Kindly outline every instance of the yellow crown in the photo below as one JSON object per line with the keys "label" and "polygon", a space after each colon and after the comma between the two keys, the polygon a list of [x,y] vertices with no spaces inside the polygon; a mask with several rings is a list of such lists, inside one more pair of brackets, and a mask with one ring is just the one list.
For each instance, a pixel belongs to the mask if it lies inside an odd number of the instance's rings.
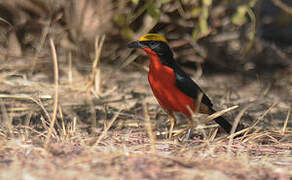
{"label": "yellow crown", "polygon": [[166,38],[161,35],[152,33],[149,33],[139,38],[139,41],[161,41],[167,43],[168,43],[166,39]]}

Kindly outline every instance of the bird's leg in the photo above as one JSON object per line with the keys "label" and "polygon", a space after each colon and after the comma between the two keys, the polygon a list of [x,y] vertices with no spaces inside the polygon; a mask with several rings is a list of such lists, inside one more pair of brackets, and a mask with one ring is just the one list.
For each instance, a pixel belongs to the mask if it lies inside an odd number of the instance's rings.
{"label": "bird's leg", "polygon": [[188,118],[188,125],[189,127],[188,132],[186,138],[187,139],[189,139],[191,132],[191,131],[193,127],[193,123],[191,118]]}
{"label": "bird's leg", "polygon": [[172,135],[173,130],[176,123],[176,119],[173,113],[174,112],[168,112],[169,120],[170,118],[171,123],[169,131],[169,139],[172,139],[173,136]]}
{"label": "bird's leg", "polygon": [[193,124],[192,120],[188,118],[188,127],[182,129],[177,132],[173,135],[173,137],[177,136],[188,130],[193,128]]}

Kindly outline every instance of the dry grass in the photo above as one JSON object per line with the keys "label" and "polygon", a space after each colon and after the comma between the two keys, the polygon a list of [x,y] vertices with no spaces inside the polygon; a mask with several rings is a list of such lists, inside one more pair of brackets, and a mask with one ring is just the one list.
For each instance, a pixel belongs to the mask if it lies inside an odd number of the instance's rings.
{"label": "dry grass", "polygon": [[[117,29],[112,28],[113,10],[119,10],[123,13],[128,12],[127,1],[119,4],[108,1],[48,1],[28,0],[0,3],[0,8],[9,6],[10,12],[18,14],[10,19],[0,17],[0,21],[14,22],[12,30],[6,31],[8,37],[6,42],[0,45],[0,179],[122,179],[288,179],[292,177],[292,125],[291,118],[292,70],[286,67],[278,71],[261,74],[251,71],[247,73],[244,70],[238,73],[210,74],[203,73],[202,77],[195,79],[211,98],[218,112],[210,116],[194,114],[193,119],[197,124],[190,134],[185,133],[171,141],[167,138],[170,123],[152,95],[145,71],[136,71],[148,68],[132,62],[139,56],[127,50],[117,36]],[[212,49],[207,56],[205,49],[191,40],[171,41],[172,46],[176,48],[177,56],[201,62],[199,57],[194,58],[193,49],[200,52],[204,58],[212,59]],[[234,131],[239,121],[247,127],[241,131],[230,135],[224,134],[212,120],[221,114],[232,122]],[[157,22],[146,15],[139,33],[147,31]],[[184,117],[177,115],[178,121],[175,132],[186,127],[187,122]],[[130,18],[138,20],[146,6],[138,7],[136,16]],[[187,24],[193,20],[187,19],[180,20],[181,24]],[[191,45],[191,54],[183,45]],[[23,39],[16,37],[18,33],[23,33]],[[233,138],[240,133],[245,135],[239,138]],[[106,18],[99,17],[106,12]],[[102,7],[99,12],[94,7]],[[126,60],[120,63],[115,59]],[[104,32],[108,33],[105,40]],[[189,35],[186,39],[192,39]],[[119,68],[117,64],[123,64]]]}
{"label": "dry grass", "polygon": [[[46,89],[42,89],[43,83],[25,86],[36,94],[1,96],[2,102],[2,112],[0,162],[0,173],[1,179],[24,179],[28,178],[41,179],[81,179],[85,177],[92,179],[99,177],[114,179],[120,178],[141,179],[189,179],[196,178],[212,179],[216,178],[225,179],[269,179],[280,178],[287,179],[292,176],[292,169],[291,142],[292,136],[289,104],[277,98],[275,93],[267,93],[266,98],[255,98],[263,92],[256,84],[250,83],[248,89],[258,94],[250,94],[246,99],[244,88],[238,88],[240,96],[233,101],[238,102],[239,110],[226,116],[233,120],[232,116],[237,116],[243,124],[250,125],[248,134],[241,138],[229,141],[225,133],[213,134],[214,127],[212,122],[208,122],[208,126],[203,124],[194,129],[189,141],[183,136],[173,141],[168,141],[166,129],[169,125],[166,115],[159,112],[157,104],[152,96],[144,73],[116,71],[112,74],[108,74],[110,67],[103,67],[103,92],[110,91],[115,84],[121,86],[106,97],[108,99],[95,99],[92,103],[88,103],[88,96],[95,96],[85,91],[72,91],[73,86],[78,89],[75,84],[66,83],[59,86],[59,93],[60,101],[56,123],[50,140],[45,149],[46,139],[49,135],[49,129],[42,125],[41,121],[42,117],[45,123],[51,122],[43,115],[53,113],[54,107],[54,99],[42,99],[36,96],[46,94],[52,97],[54,93],[54,84],[46,83]],[[201,82],[204,89],[210,89],[208,94],[213,95],[212,86],[208,83],[217,77],[209,76]],[[219,94],[221,98],[216,99],[217,104],[224,104],[225,87],[213,94]],[[94,115],[97,119],[95,128],[91,129],[91,120],[85,120],[97,112],[101,112]],[[236,83],[239,77],[232,80],[225,75],[222,80]],[[186,122],[182,117],[178,127],[182,128]],[[255,119],[253,123],[249,121],[249,117],[242,114],[247,114]],[[19,91],[18,86],[10,86],[15,92]],[[206,116],[195,116],[203,121]],[[206,135],[201,134],[200,128],[204,129]],[[80,87],[85,87],[88,82],[84,82]],[[245,109],[240,104],[248,104]],[[117,74],[124,79],[115,78]],[[41,102],[41,106],[33,102]]]}

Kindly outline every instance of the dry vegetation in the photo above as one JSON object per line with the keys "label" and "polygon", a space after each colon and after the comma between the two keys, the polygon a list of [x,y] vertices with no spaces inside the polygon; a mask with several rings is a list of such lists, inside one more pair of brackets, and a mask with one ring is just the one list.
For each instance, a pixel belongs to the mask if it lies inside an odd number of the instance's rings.
{"label": "dry vegetation", "polygon": [[[0,2],[0,155],[0,179],[103,179],[292,179],[292,124],[291,120],[292,88],[292,58],[291,44],[278,44],[267,41],[256,35],[264,20],[254,20],[253,16],[258,17],[261,4],[251,0],[246,4],[233,3],[227,1],[208,3],[210,1],[166,1],[162,3],[155,1],[144,2],[140,1],[54,0],[47,1],[37,0],[14,1],[6,0]],[[234,139],[220,131],[217,125],[210,121],[203,123],[208,117],[196,114],[193,118],[196,126],[187,140],[184,135],[172,141],[167,140],[167,130],[170,124],[166,115],[154,99],[148,85],[146,75],[147,65],[145,56],[139,56],[126,48],[126,43],[151,30],[166,34],[180,64],[185,68],[212,99],[216,109],[222,110],[235,106],[239,106],[223,115],[232,122],[239,120],[246,126],[245,135],[241,138]],[[274,4],[283,8],[288,22],[292,20],[288,6],[275,0]],[[178,115],[180,120],[176,128],[180,129],[186,125],[184,117]]]}

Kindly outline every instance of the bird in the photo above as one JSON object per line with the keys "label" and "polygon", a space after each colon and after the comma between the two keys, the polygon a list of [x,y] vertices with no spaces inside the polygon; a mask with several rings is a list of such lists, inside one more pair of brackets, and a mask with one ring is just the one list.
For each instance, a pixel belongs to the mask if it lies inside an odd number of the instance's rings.
{"label": "bird", "polygon": [[[196,83],[191,79],[189,75],[182,70],[174,59],[172,50],[171,50],[165,37],[156,33],[149,33],[144,35],[137,40],[129,43],[127,48],[136,48],[144,50],[150,59],[148,76],[148,80],[154,95],[160,105],[167,113],[170,119],[169,140],[187,130],[192,128],[193,124],[191,119],[192,115],[196,110],[200,113],[211,115],[216,112],[213,108],[213,105],[210,99]],[[178,112],[184,114],[188,120],[188,127],[179,131],[173,135],[173,131],[177,120],[174,114]],[[213,120],[220,125],[227,133],[231,133],[232,126],[226,119],[220,116]],[[198,102],[200,98],[202,102]]]}

